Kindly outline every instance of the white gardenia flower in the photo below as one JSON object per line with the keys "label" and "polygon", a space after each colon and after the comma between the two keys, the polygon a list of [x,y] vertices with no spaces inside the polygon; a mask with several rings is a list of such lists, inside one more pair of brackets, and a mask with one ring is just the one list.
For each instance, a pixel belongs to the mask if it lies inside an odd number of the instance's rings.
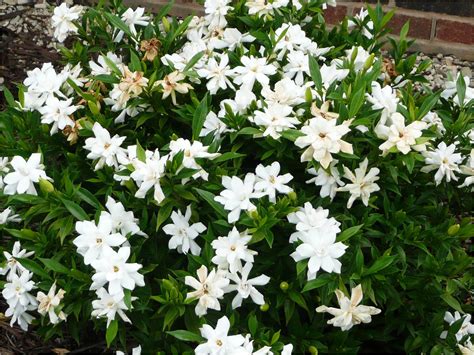
{"label": "white gardenia flower", "polygon": [[382,109],[382,115],[379,124],[384,125],[386,124],[386,121],[391,115],[397,111],[397,107],[399,100],[396,95],[396,92],[389,84],[382,88],[378,82],[372,82],[372,94],[366,94],[366,97],[369,102],[372,103],[372,109],[377,110]]}
{"label": "white gardenia flower", "polygon": [[316,312],[322,313],[327,312],[335,317],[326,322],[336,327],[340,327],[342,331],[346,331],[350,329],[355,325],[362,323],[371,323],[371,316],[381,313],[381,310],[375,307],[369,306],[359,305],[363,298],[362,286],[360,284],[351,290],[351,298],[346,297],[342,291],[338,289],[335,291],[340,308],[328,307],[324,305],[316,308]]}
{"label": "white gardenia flower", "polygon": [[113,224],[111,218],[101,216],[101,217],[97,226],[94,221],[77,221],[75,227],[79,236],[74,239],[73,243],[77,248],[77,252],[84,257],[84,264],[88,265],[97,260],[103,258],[105,251],[123,244],[127,239],[119,233],[113,233]]}
{"label": "white gardenia flower", "polygon": [[222,176],[222,184],[225,188],[225,190],[221,191],[220,195],[214,198],[216,201],[224,205],[224,209],[231,211],[228,215],[228,223],[235,223],[239,218],[242,210],[248,211],[252,211],[256,209],[255,205],[249,200],[252,198],[259,198],[263,196],[263,194],[259,192],[254,191],[256,176],[250,173],[245,176],[244,180],[242,180],[236,176],[231,177],[227,176]]}
{"label": "white gardenia flower", "polygon": [[63,289],[59,289],[56,294],[56,283],[53,283],[47,295],[39,290],[36,298],[39,303],[38,308],[38,312],[43,316],[48,315],[51,323],[56,324],[62,321],[66,320],[66,316],[63,311],[56,311],[59,305],[64,296],[65,292]]}
{"label": "white gardenia flower", "polygon": [[244,43],[249,43],[254,41],[255,37],[247,33],[243,34],[236,28],[226,28],[220,37],[214,38],[210,41],[213,48],[217,49],[221,49],[228,48],[229,51],[234,51],[236,47]]}
{"label": "white gardenia flower", "polygon": [[302,86],[296,85],[294,81],[287,77],[284,77],[283,79],[275,83],[273,92],[269,86],[264,86],[262,89],[261,94],[265,101],[269,106],[276,104],[295,106],[304,102],[305,102],[305,88]]}
{"label": "white gardenia flower", "polygon": [[317,273],[320,269],[330,273],[340,273],[342,264],[337,259],[344,255],[347,248],[347,246],[340,242],[336,242],[336,233],[319,229],[312,229],[308,231],[301,231],[298,236],[298,239],[304,242],[298,246],[291,256],[296,262],[307,259],[309,259],[307,276],[308,280],[316,279]]}
{"label": "white gardenia flower", "polygon": [[229,58],[227,54],[220,55],[220,59],[219,64],[214,57],[210,58],[207,63],[203,68],[196,70],[199,76],[208,80],[206,86],[212,96],[220,89],[224,90],[228,87],[234,90],[234,87],[229,78],[233,73],[229,65]]}
{"label": "white gardenia flower", "polygon": [[327,89],[336,81],[341,81],[349,74],[349,70],[347,69],[342,69],[338,67],[338,63],[336,62],[332,62],[330,66],[323,64],[320,69],[322,81],[324,88]]}
{"label": "white gardenia flower", "polygon": [[[132,35],[135,36],[137,35],[137,30],[135,26],[139,25],[144,27],[148,26],[150,18],[149,16],[144,16],[145,9],[141,7],[138,7],[134,10],[129,8],[122,14],[121,18],[124,23],[128,26]],[[114,42],[118,42],[122,41],[123,36],[124,32],[120,30],[114,38]]]}
{"label": "white gardenia flower", "polygon": [[380,179],[378,175],[380,171],[378,168],[371,168],[367,174],[368,160],[366,157],[363,162],[355,170],[355,176],[347,167],[343,166],[345,172],[344,177],[350,180],[351,182],[340,188],[336,191],[348,191],[351,195],[347,203],[347,208],[351,208],[354,201],[358,198],[360,198],[365,206],[368,206],[370,194],[380,190],[380,186],[374,182]]}
{"label": "white gardenia flower", "polygon": [[434,151],[430,151],[422,152],[422,154],[425,158],[425,166],[420,170],[423,172],[429,172],[438,169],[435,175],[435,179],[436,185],[439,185],[444,177],[448,183],[452,180],[457,181],[458,179],[455,174],[455,172],[460,172],[459,164],[461,164],[463,159],[461,153],[455,153],[456,146],[453,144],[447,146],[445,142],[441,142]]}
{"label": "white gardenia flower", "polygon": [[208,228],[201,222],[190,224],[189,222],[192,214],[191,205],[188,205],[184,217],[180,210],[172,212],[171,217],[173,223],[164,226],[162,231],[171,236],[168,245],[169,249],[176,249],[180,253],[186,254],[190,251],[192,255],[199,256],[201,249],[199,246],[194,240],[198,235],[202,233]]}
{"label": "white gardenia flower", "polygon": [[215,329],[205,323],[200,330],[201,334],[208,342],[198,345],[194,351],[196,355],[229,355],[246,354],[245,348],[243,346],[245,342],[245,338],[241,335],[235,335],[229,336],[228,334],[230,327],[230,323],[227,317],[225,315],[217,321]]}
{"label": "white gardenia flower", "polygon": [[32,274],[28,270],[22,272],[20,276],[16,274],[11,274],[11,280],[5,284],[2,294],[4,298],[8,304],[10,308],[15,308],[18,306],[26,307],[29,305],[37,305],[36,298],[28,292],[35,288],[35,283],[31,280]]}
{"label": "white gardenia flower", "polygon": [[419,150],[423,148],[417,146],[416,139],[422,137],[422,130],[427,129],[427,124],[422,121],[415,121],[406,126],[405,123],[405,118],[402,114],[395,112],[390,116],[391,126],[383,126],[379,127],[379,137],[386,139],[386,141],[378,147],[382,150],[382,155],[386,155],[392,147],[396,147],[402,154],[408,154],[412,149]]}
{"label": "white gardenia flower", "polygon": [[470,340],[467,340],[464,344],[464,345],[459,344],[459,343],[457,344],[460,351],[462,355],[470,355],[474,354],[474,344],[472,344]]}
{"label": "white gardenia flower", "polygon": [[277,139],[281,137],[281,132],[291,128],[295,128],[295,124],[296,125],[300,123],[298,119],[293,116],[293,110],[291,106],[278,104],[279,103],[272,104],[268,103],[267,107],[264,108],[264,111],[255,111],[254,114],[255,114],[254,123],[258,125],[262,126],[266,128],[263,133],[263,137],[270,136],[274,139]]}
{"label": "white gardenia flower", "polygon": [[283,67],[285,77],[287,77],[294,80],[297,85],[303,85],[305,77],[310,75],[309,68],[309,60],[308,55],[301,51],[294,51],[287,54],[288,64]]}
{"label": "white gardenia flower", "polygon": [[137,271],[142,268],[142,265],[137,263],[126,263],[130,255],[130,247],[122,247],[116,252],[110,248],[104,249],[102,257],[92,262],[92,265],[96,272],[92,277],[93,282],[90,288],[92,290],[96,290],[108,283],[108,291],[112,296],[122,297],[124,293],[123,289],[133,290],[137,286],[141,287],[145,285],[143,276]]}
{"label": "white gardenia flower", "polygon": [[[471,151],[469,156],[465,165],[460,166],[460,171],[461,169],[462,174],[469,175],[469,176],[465,178],[465,180],[463,184],[459,185],[459,188],[470,186],[474,184],[474,147]],[[471,187],[471,192],[473,192],[474,190],[474,186],[472,189]]]}
{"label": "white gardenia flower", "polygon": [[443,123],[441,119],[436,112],[430,111],[422,118],[422,121],[427,123],[427,128],[428,128],[435,125],[437,133],[439,136],[443,136],[445,134],[446,130]]}
{"label": "white gardenia flower", "polygon": [[208,21],[210,29],[215,28],[223,28],[227,25],[227,21],[225,17],[229,11],[233,8],[228,5],[232,2],[229,0],[206,0],[204,4],[205,12],[206,14],[205,19]]}
{"label": "white gardenia flower", "polygon": [[[448,324],[450,326],[459,320],[463,319],[462,324],[460,328],[455,335],[457,342],[467,335],[471,335],[474,334],[474,324],[471,323],[471,316],[472,315],[468,314],[461,316],[459,312],[455,310],[454,315],[447,311],[445,314],[444,319]],[[443,339],[446,339],[448,332],[444,330],[439,337]]]}
{"label": "white gardenia flower", "polygon": [[8,207],[0,213],[0,225],[3,225],[9,222],[20,222],[21,220],[20,216],[17,214],[13,214],[13,210],[9,207]]}
{"label": "white gardenia flower", "polygon": [[200,177],[205,180],[209,179],[208,178],[208,173],[197,163],[195,159],[198,158],[214,159],[220,155],[219,153],[208,153],[209,146],[204,146],[201,142],[197,141],[191,143],[188,139],[179,138],[179,139],[171,141],[169,145],[170,151],[170,159],[171,159],[180,152],[184,152],[183,160],[181,165],[185,168],[197,170],[196,174],[193,175],[194,180]]}
{"label": "white gardenia flower", "polygon": [[333,159],[332,155],[341,152],[352,154],[353,152],[352,145],[342,140],[342,136],[351,131],[349,127],[351,120],[344,121],[342,124],[338,125],[335,119],[329,120],[319,117],[315,117],[309,120],[309,124],[303,126],[301,130],[305,135],[297,138],[294,144],[300,148],[308,147],[303,153],[301,157],[301,162],[310,161],[313,159],[320,163],[323,168],[327,169]]}
{"label": "white gardenia flower", "polygon": [[[141,353],[142,349],[140,345],[138,347],[132,348],[132,353],[130,354],[135,355],[141,355]],[[121,351],[116,351],[116,355],[125,355],[125,353]]]}
{"label": "white gardenia flower", "polygon": [[458,73],[456,79],[445,81],[445,90],[441,93],[441,97],[447,99],[453,97],[453,102],[459,106],[460,104],[465,105],[474,98],[474,89],[470,85],[470,76],[467,75],[463,76],[464,81],[466,89],[465,93],[464,102],[462,103],[459,102],[459,97],[457,91],[457,81],[462,74],[463,73]]}
{"label": "white gardenia flower", "polygon": [[[25,95],[25,107],[29,107],[36,106],[41,107],[47,99],[48,97],[56,95],[65,98],[65,96],[60,92],[61,87],[67,78],[64,74],[57,74],[51,63],[44,63],[41,68],[36,68],[30,71],[27,71],[27,77],[22,83],[28,88],[27,95]],[[27,98],[32,100],[36,102],[28,102]]]}
{"label": "white gardenia flower", "polygon": [[110,195],[107,199],[106,206],[108,212],[102,210],[99,221],[105,219],[109,219],[111,223],[112,227],[112,231],[115,233],[120,233],[124,236],[129,234],[134,235],[139,235],[146,236],[146,234],[140,231],[140,229],[137,223],[138,219],[134,217],[133,211],[126,211],[122,203],[120,202],[116,202]]}
{"label": "white gardenia flower", "polygon": [[[128,323],[132,323],[125,313],[128,308],[125,303],[123,297],[118,297],[114,295],[109,294],[105,288],[99,288],[96,293],[99,299],[92,301],[93,310],[91,314],[93,317],[100,318],[107,317],[107,328],[116,317],[116,314],[118,314],[122,320]],[[132,301],[137,298],[136,297],[132,297]]]}
{"label": "white gardenia flower", "polygon": [[109,59],[113,63],[120,68],[123,64],[121,56],[118,56],[112,52],[107,52],[105,56],[99,55],[97,59],[97,63],[93,61],[94,60],[89,61],[89,66],[91,70],[91,75],[95,76],[100,75],[107,75],[112,73],[112,68],[109,67],[105,58]]}
{"label": "white gardenia flower", "polygon": [[313,230],[329,234],[336,234],[340,232],[340,224],[334,217],[328,218],[329,210],[319,207],[316,209],[312,206],[310,202],[306,202],[297,212],[293,212],[287,215],[287,218],[289,222],[296,225],[296,232],[291,235],[289,241],[292,243],[298,240],[303,241],[300,237],[304,237],[300,232],[309,232]]}
{"label": "white gardenia flower", "polygon": [[120,147],[126,138],[127,137],[121,137],[117,135],[111,137],[107,129],[103,128],[98,122],[95,122],[93,128],[94,137],[87,138],[85,141],[84,149],[91,151],[86,157],[93,160],[99,159],[95,166],[95,170],[99,170],[105,165],[112,167],[118,168],[118,161],[125,158],[125,149]]}
{"label": "white gardenia flower", "polygon": [[163,80],[157,80],[153,86],[161,86],[162,88],[163,94],[162,98],[165,99],[171,95],[172,101],[174,105],[177,105],[176,96],[176,92],[183,94],[189,93],[189,90],[193,88],[190,84],[180,82],[186,78],[184,74],[178,71],[175,71],[165,76]]}
{"label": "white gardenia flower", "polygon": [[16,322],[25,333],[28,329],[28,326],[32,321],[35,318],[26,312],[36,310],[36,304],[28,304],[27,306],[23,306],[19,304],[15,307],[9,307],[5,312],[5,317],[11,317],[10,324],[11,328]]}
{"label": "white gardenia flower", "polygon": [[6,265],[0,268],[0,275],[7,275],[6,277],[7,281],[11,281],[14,274],[19,276],[23,274],[27,270],[22,264],[15,259],[20,258],[27,258],[34,254],[34,251],[29,252],[25,249],[21,249],[21,245],[19,241],[15,241],[14,245],[11,253],[4,251],[3,253],[6,259]]}
{"label": "white gardenia flower", "polygon": [[[348,29],[352,29],[353,28],[357,26],[355,25],[361,25],[364,21],[366,17],[370,17],[367,9],[361,8],[359,13],[354,16],[355,21],[351,20],[348,21]],[[362,31],[362,35],[368,38],[368,39],[372,39],[374,35],[373,32],[373,28],[374,24],[372,20],[369,20],[365,26],[363,26]]]}
{"label": "white gardenia flower", "polygon": [[203,127],[199,135],[200,137],[204,137],[208,135],[211,131],[216,139],[220,139],[221,135],[225,133],[233,131],[233,130],[229,128],[224,122],[220,120],[214,112],[210,111],[207,115],[203,125]]}
{"label": "white gardenia flower", "polygon": [[75,123],[73,119],[70,117],[75,111],[82,106],[78,106],[72,105],[72,98],[65,100],[60,100],[54,96],[50,96],[46,101],[45,106],[39,108],[39,111],[42,115],[41,122],[45,124],[52,124],[50,132],[51,135],[57,133],[58,129],[63,130],[67,126],[74,127]]}
{"label": "white gardenia flower", "polygon": [[240,233],[235,226],[228,234],[225,238],[221,236],[214,240],[213,240],[211,244],[215,251],[215,255],[212,259],[213,263],[219,266],[220,269],[224,269],[228,266],[230,273],[235,273],[238,271],[242,270],[242,260],[250,263],[254,263],[254,255],[258,254],[256,251],[250,250],[247,246],[253,236],[247,234],[247,231]]}
{"label": "white gardenia flower", "polygon": [[185,284],[194,288],[196,290],[188,293],[186,299],[197,298],[198,302],[195,308],[196,315],[201,316],[207,314],[207,309],[221,310],[219,300],[224,296],[224,288],[229,285],[229,280],[224,276],[224,272],[220,270],[216,271],[214,268],[208,275],[207,267],[203,265],[197,271],[198,279],[190,276],[185,276]]}
{"label": "white gardenia flower", "polygon": [[165,198],[165,197],[160,184],[160,179],[164,176],[166,163],[168,157],[167,155],[160,157],[159,151],[155,150],[154,152],[146,151],[146,157],[144,162],[135,158],[133,163],[135,170],[131,173],[130,177],[136,182],[139,187],[138,191],[135,193],[135,197],[140,198],[145,198],[147,192],[152,188],[154,189],[154,199],[160,204]]}
{"label": "white gardenia flower", "polygon": [[292,180],[293,176],[289,173],[283,175],[279,175],[280,171],[280,166],[279,162],[274,162],[270,165],[264,167],[261,163],[256,167],[256,171],[257,181],[255,185],[255,190],[263,192],[265,195],[269,196],[269,201],[276,204],[276,192],[284,194],[290,193],[293,189],[285,185]]}
{"label": "white gardenia flower", "polygon": [[29,323],[35,318],[26,312],[31,311],[36,309],[37,305],[36,299],[28,292],[35,288],[35,284],[31,279],[32,274],[28,271],[24,270],[19,277],[17,274],[9,274],[13,277],[4,286],[2,294],[9,307],[5,312],[5,317],[11,317],[10,326],[12,326],[15,322],[25,331],[27,331]]}
{"label": "white gardenia flower", "polygon": [[329,196],[332,202],[336,194],[338,186],[343,186],[344,184],[341,180],[340,174],[336,166],[339,160],[335,159],[330,163],[329,168],[325,169],[319,167],[317,171],[315,168],[309,168],[307,172],[312,175],[316,176],[306,181],[307,184],[313,183],[317,186],[321,186],[320,192],[320,196],[323,198]]}
{"label": "white gardenia flower", "polygon": [[38,195],[34,183],[38,183],[42,179],[52,181],[52,179],[47,176],[44,170],[44,165],[40,163],[42,157],[41,153],[32,153],[27,162],[22,156],[16,156],[11,160],[10,164],[13,169],[13,171],[9,173],[4,177],[3,181],[6,185],[3,191],[5,195],[23,194],[25,193],[34,195]]}
{"label": "white gardenia flower", "polygon": [[275,74],[277,69],[273,64],[267,64],[266,58],[259,58],[252,56],[245,56],[245,55],[241,57],[241,62],[243,66],[239,66],[234,69],[236,75],[234,81],[237,85],[241,85],[251,91],[253,87],[256,80],[259,83],[263,86],[268,85],[270,80],[268,76]]}
{"label": "white gardenia flower", "polygon": [[54,36],[58,41],[62,43],[67,37],[71,33],[77,33],[78,27],[72,22],[78,20],[84,7],[77,5],[69,8],[66,2],[64,2],[59,6],[55,7],[53,15],[51,19],[51,24],[54,29]]}
{"label": "white gardenia flower", "polygon": [[255,304],[259,305],[263,305],[265,302],[263,295],[253,286],[262,286],[267,285],[271,278],[263,274],[257,277],[251,279],[247,279],[252,268],[253,264],[249,262],[247,262],[240,272],[241,276],[236,273],[230,273],[226,276],[236,284],[231,284],[225,288],[225,293],[236,291],[238,292],[232,301],[232,308],[234,309],[240,307],[243,299],[250,297]]}

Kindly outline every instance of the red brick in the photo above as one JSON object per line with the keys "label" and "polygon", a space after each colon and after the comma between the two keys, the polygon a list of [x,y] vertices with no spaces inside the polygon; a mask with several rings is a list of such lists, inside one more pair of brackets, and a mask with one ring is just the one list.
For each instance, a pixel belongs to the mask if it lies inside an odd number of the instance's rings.
{"label": "red brick", "polygon": [[431,36],[432,19],[427,17],[428,18],[417,17],[400,14],[395,14],[392,18],[388,25],[388,27],[392,30],[392,34],[398,35],[401,29],[408,20],[410,24],[408,35],[409,37],[429,40]]}
{"label": "red brick", "polygon": [[347,8],[348,7],[339,5],[335,7],[330,6],[329,5],[325,11],[324,9],[324,16],[327,23],[332,24],[337,24],[341,22],[343,20],[347,13]]}
{"label": "red brick", "polygon": [[474,25],[470,23],[438,19],[436,29],[436,38],[443,41],[460,43],[467,44],[474,44]]}

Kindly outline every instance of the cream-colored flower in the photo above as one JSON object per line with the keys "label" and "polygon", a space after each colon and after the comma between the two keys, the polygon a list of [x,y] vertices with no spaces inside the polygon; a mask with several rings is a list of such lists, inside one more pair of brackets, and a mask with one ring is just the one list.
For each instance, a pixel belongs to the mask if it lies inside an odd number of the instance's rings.
{"label": "cream-colored flower", "polygon": [[154,84],[157,86],[161,86],[163,90],[163,99],[164,99],[171,95],[172,101],[174,105],[177,105],[176,98],[176,92],[183,94],[188,93],[190,89],[194,89],[191,85],[187,83],[181,83],[179,82],[186,78],[184,74],[177,71],[175,71],[165,76],[163,80],[159,80]]}
{"label": "cream-colored flower", "polygon": [[331,102],[329,101],[325,101],[319,109],[316,105],[316,102],[313,102],[311,108],[311,114],[316,117],[321,117],[327,120],[337,119],[339,116],[339,114],[334,112],[330,112],[329,109]]}
{"label": "cream-colored flower", "polygon": [[57,324],[62,320],[66,320],[66,315],[61,310],[57,313],[56,309],[59,305],[64,296],[65,292],[62,288],[56,294],[56,282],[51,287],[47,295],[40,291],[37,295],[36,299],[37,299],[39,303],[38,308],[39,313],[44,316],[48,314],[52,324]]}
{"label": "cream-colored flower", "polygon": [[381,313],[381,310],[375,307],[369,306],[359,305],[363,298],[362,286],[359,285],[352,289],[350,300],[339,288],[335,291],[340,308],[328,307],[324,305],[316,308],[316,312],[322,313],[325,312],[329,313],[335,317],[327,322],[327,323],[340,328],[344,331],[351,329],[355,325],[362,323],[371,323],[371,315],[375,315]]}
{"label": "cream-colored flower", "polygon": [[138,96],[143,92],[143,88],[147,86],[148,80],[147,78],[143,76],[143,72],[137,71],[134,72],[130,71],[128,67],[124,65],[123,70],[123,77],[118,87],[122,91],[127,93],[130,97],[134,97]]}

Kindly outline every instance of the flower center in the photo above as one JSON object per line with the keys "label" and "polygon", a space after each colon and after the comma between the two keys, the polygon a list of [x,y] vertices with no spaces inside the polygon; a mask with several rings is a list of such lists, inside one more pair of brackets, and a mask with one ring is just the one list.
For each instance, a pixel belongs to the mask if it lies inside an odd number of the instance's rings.
{"label": "flower center", "polygon": [[111,145],[109,143],[105,143],[104,145],[104,149],[108,149]]}
{"label": "flower center", "polygon": [[269,181],[273,184],[275,184],[276,180],[277,179],[273,176],[270,176]]}
{"label": "flower center", "polygon": [[327,136],[326,135],[325,133],[319,133],[319,137],[323,139]]}
{"label": "flower center", "polygon": [[219,347],[223,345],[223,342],[219,339],[217,339],[216,342],[217,346],[219,346]]}
{"label": "flower center", "polygon": [[119,272],[119,267],[115,266],[114,265],[113,270],[115,273]]}
{"label": "flower center", "polygon": [[97,238],[96,241],[97,244],[101,244],[102,243],[102,239],[101,238]]}
{"label": "flower center", "polygon": [[234,245],[233,244],[230,248],[231,251],[235,251],[236,250],[236,246]]}

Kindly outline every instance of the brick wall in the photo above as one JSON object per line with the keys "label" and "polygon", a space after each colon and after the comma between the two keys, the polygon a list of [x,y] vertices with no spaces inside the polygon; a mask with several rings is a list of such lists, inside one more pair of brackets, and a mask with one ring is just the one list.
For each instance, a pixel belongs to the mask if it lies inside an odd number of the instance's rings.
{"label": "brick wall", "polygon": [[[430,53],[436,53],[451,54],[466,60],[474,60],[474,0],[379,0],[383,5],[384,10],[396,9],[396,13],[388,25],[396,36],[406,21],[410,21],[410,30],[408,35],[418,40],[412,49]],[[374,4],[378,0],[337,0],[338,6],[328,8],[325,12],[326,21],[330,24],[337,24],[347,15],[356,14],[365,3]],[[176,0],[172,14],[177,15],[186,15],[192,13],[202,15],[203,11],[202,7],[191,0]],[[130,6],[145,6],[153,12],[169,2],[164,0],[124,0]]]}

